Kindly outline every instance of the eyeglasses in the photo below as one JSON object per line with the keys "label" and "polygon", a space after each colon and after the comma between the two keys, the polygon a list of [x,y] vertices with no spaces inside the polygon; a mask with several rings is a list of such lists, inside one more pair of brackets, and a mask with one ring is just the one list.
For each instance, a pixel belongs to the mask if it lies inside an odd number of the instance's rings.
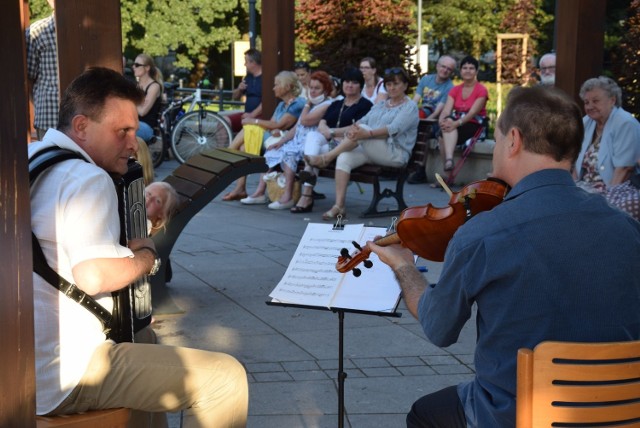
{"label": "eyeglasses", "polygon": [[549,66],[545,67],[540,67],[540,70],[544,72],[545,71],[555,71],[556,67],[557,66]]}
{"label": "eyeglasses", "polygon": [[364,70],[371,69],[373,68],[369,66],[360,66],[360,68],[359,66],[360,70]]}
{"label": "eyeglasses", "polygon": [[449,67],[441,64],[437,64],[437,68],[438,67],[442,69],[446,70],[450,72],[454,72],[455,70],[455,68]]}
{"label": "eyeglasses", "polygon": [[132,65],[134,68],[146,66],[146,64],[135,63],[135,61]]}

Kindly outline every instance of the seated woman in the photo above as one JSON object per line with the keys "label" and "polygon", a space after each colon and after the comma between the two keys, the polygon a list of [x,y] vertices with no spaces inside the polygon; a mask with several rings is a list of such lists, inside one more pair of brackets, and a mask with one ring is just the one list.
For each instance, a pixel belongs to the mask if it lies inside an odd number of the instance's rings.
{"label": "seated woman", "polygon": [[481,126],[486,114],[486,103],[488,99],[488,93],[487,88],[477,81],[478,68],[479,64],[475,58],[467,56],[460,62],[460,73],[463,83],[454,87],[450,90],[444,107],[439,117],[439,124],[441,131],[439,142],[440,153],[444,162],[444,171],[451,171],[454,167],[453,158],[456,145],[461,145],[474,136],[476,132]]}
{"label": "seated woman", "polygon": [[[309,98],[303,109],[296,126],[287,131],[281,140],[267,148],[265,155],[267,164],[271,170],[280,165],[285,175],[286,181],[285,189],[280,199],[269,204],[269,209],[290,209],[293,205],[293,188],[298,162],[302,159],[303,147],[307,135],[316,129],[320,121],[331,103],[329,96],[333,87],[330,77],[325,71],[316,71],[311,74],[309,85]],[[266,183],[261,179],[255,192],[250,196],[241,200],[242,204],[249,204],[266,203]]]}
{"label": "seated woman", "polygon": [[163,85],[162,75],[149,55],[141,54],[136,57],[133,67],[134,74],[138,81],[138,85],[145,93],[145,98],[143,103],[137,107],[139,118],[139,128],[136,135],[141,138],[147,143],[149,143],[154,134],[154,128],[158,126],[158,119],[161,109]]}
{"label": "seated woman", "polygon": [[148,232],[150,237],[160,229],[165,227],[177,209],[178,203],[178,195],[175,189],[168,182],[154,182],[145,187],[145,198]]}
{"label": "seated woman", "polygon": [[[360,94],[364,85],[363,73],[357,68],[347,68],[343,74],[341,83],[343,98],[332,102],[318,126],[317,130],[309,132],[306,136],[304,147],[304,155],[313,156],[326,153],[332,148],[339,144],[352,124],[359,120],[368,113],[373,104]],[[303,185],[300,200],[291,210],[292,213],[299,213],[310,212],[313,207],[313,191],[317,178],[317,169],[306,163],[305,167],[300,176]]]}
{"label": "seated woman", "polygon": [[345,216],[346,191],[350,178],[351,170],[366,163],[395,167],[400,167],[408,163],[416,138],[419,119],[417,106],[406,94],[409,82],[406,72],[400,68],[391,68],[384,73],[384,84],[388,95],[388,99],[373,106],[369,113],[348,129],[342,142],[329,152],[316,156],[306,156],[305,159],[311,166],[323,168],[336,159],[335,181],[336,185],[336,198],[334,206],[322,215],[324,220],[332,219],[340,215]]}
{"label": "seated woman", "polygon": [[[265,129],[263,140],[264,142],[271,136],[281,136],[282,132],[290,129],[297,121],[303,109],[305,102],[304,98],[299,97],[302,89],[297,77],[292,71],[282,71],[275,76],[273,90],[276,97],[282,100],[277,106],[270,120],[247,118],[242,120],[243,125],[251,124],[260,126]],[[247,198],[246,185],[246,177],[242,177],[236,181],[236,187],[222,198],[223,201],[228,201],[239,200]],[[238,150],[242,150],[244,146],[244,130],[241,130],[234,139],[229,148]]]}
{"label": "seated woman", "polygon": [[629,180],[640,156],[640,124],[632,115],[621,108],[622,93],[620,87],[610,78],[602,76],[585,81],[578,93],[583,101],[586,115],[583,120],[585,130],[583,144],[575,165],[576,184],[589,192],[603,194],[611,204],[617,206],[638,218],[638,206],[639,202],[638,189],[631,185]]}
{"label": "seated woman", "polygon": [[374,105],[387,99],[388,95],[385,89],[383,79],[378,76],[376,62],[374,58],[370,57],[365,57],[360,62],[359,66],[364,78],[365,83],[362,88],[361,94]]}

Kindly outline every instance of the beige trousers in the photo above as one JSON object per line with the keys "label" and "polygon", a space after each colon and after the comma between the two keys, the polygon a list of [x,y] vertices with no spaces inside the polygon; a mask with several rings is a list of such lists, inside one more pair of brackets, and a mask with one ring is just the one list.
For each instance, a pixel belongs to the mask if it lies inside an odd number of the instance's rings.
{"label": "beige trousers", "polygon": [[[122,343],[118,344],[104,343],[94,353],[88,368],[79,384],[52,414],[70,414],[89,410],[125,407],[133,410],[129,427],[165,428],[167,424],[165,412],[176,412],[184,409],[184,427],[245,427],[248,409],[248,387],[246,373],[242,365],[235,359],[227,354],[147,343]],[[146,329],[136,334],[136,340],[140,341],[138,336],[146,330],[147,338],[145,342],[155,342],[155,335],[151,329]]]}

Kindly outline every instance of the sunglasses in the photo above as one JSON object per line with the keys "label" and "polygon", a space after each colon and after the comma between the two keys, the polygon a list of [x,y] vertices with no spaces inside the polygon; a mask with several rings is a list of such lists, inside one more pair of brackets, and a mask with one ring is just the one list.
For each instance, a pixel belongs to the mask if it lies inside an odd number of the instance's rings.
{"label": "sunglasses", "polygon": [[397,67],[393,67],[393,68],[386,69],[385,72],[386,75],[399,75],[404,74],[404,70],[401,68]]}
{"label": "sunglasses", "polygon": [[146,64],[135,63],[135,61],[132,65],[134,68],[146,66]]}
{"label": "sunglasses", "polygon": [[310,67],[308,63],[303,61],[299,61],[294,63],[294,69],[298,69],[302,68],[305,69],[309,69]]}

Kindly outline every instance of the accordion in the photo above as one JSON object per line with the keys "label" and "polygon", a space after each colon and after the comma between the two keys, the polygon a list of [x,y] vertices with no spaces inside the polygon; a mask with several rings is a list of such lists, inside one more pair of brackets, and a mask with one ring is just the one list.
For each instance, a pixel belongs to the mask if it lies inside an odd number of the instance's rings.
{"label": "accordion", "polygon": [[[124,342],[133,342],[135,333],[150,324],[152,308],[151,301],[151,286],[148,275],[144,275],[134,283],[122,289],[112,293],[113,299],[113,306],[111,328],[108,337],[117,343]],[[114,182],[118,196],[118,206],[121,230],[120,244],[126,246],[128,241],[135,238],[147,238],[147,221],[145,205],[145,189],[141,164],[130,158],[128,166],[128,172],[122,176],[114,177]]]}

